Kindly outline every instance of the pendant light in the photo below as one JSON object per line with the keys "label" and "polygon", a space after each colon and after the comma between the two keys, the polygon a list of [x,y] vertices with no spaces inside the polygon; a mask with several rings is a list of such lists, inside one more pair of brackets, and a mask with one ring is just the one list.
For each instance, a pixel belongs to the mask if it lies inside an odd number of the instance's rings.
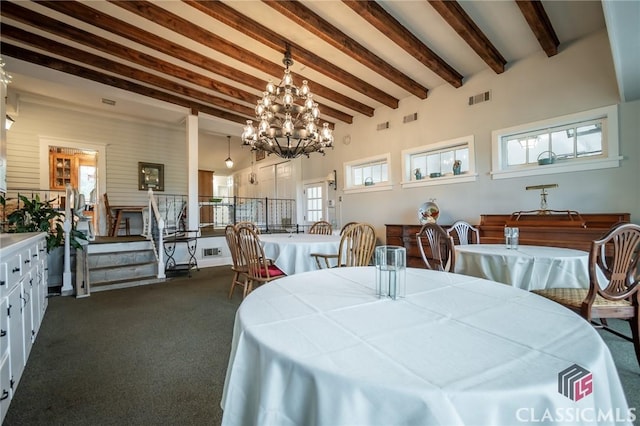
{"label": "pendant light", "polygon": [[230,140],[231,136],[227,136],[228,144],[228,156],[226,160],[225,161],[226,167],[230,169],[232,168],[234,163],[230,156]]}
{"label": "pendant light", "polygon": [[249,175],[249,183],[257,185],[258,184],[257,179],[257,175],[254,170],[254,164],[253,157],[254,153],[252,150],[251,155],[251,171]]}

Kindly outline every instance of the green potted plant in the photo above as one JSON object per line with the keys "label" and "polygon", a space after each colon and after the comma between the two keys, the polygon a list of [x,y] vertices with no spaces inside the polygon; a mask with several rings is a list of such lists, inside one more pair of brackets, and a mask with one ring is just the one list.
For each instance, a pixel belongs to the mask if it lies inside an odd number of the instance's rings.
{"label": "green potted plant", "polygon": [[[18,208],[6,216],[6,231],[10,233],[46,232],[47,253],[48,283],[49,287],[57,287],[62,285],[64,266],[64,240],[65,236],[62,224],[65,218],[65,213],[53,207],[54,200],[44,201],[37,194],[31,199],[19,194]],[[86,236],[75,228],[75,225],[72,220],[72,228],[70,232],[70,243],[72,259],[75,254],[75,249],[82,249],[81,241],[86,240]],[[6,199],[0,195],[0,203],[6,212]]]}
{"label": "green potted plant", "polygon": [[[53,207],[53,200],[41,201],[38,193],[30,200],[25,196],[19,195],[20,207],[13,211],[7,216],[8,232],[13,233],[38,232],[46,232],[47,250],[50,253],[54,248],[64,245],[64,231],[62,226],[65,216],[64,212],[58,210]],[[70,243],[72,248],[83,249],[79,240],[86,240],[85,235],[72,226]],[[5,209],[6,207],[6,201],[4,197],[0,196],[0,202]]]}

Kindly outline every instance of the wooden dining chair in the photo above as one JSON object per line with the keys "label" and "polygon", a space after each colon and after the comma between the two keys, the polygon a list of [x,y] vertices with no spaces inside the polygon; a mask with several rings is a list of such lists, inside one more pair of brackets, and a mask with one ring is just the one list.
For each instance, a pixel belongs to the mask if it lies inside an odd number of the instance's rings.
{"label": "wooden dining chair", "polygon": [[[640,316],[639,312],[640,298],[640,225],[626,223],[614,225],[601,239],[592,241],[589,257],[589,289],[569,288],[552,288],[532,291],[537,294],[561,304],[579,314],[595,326],[606,330],[633,343],[637,359],[640,366]],[[607,318],[623,319],[630,322],[631,337],[608,326]]]}
{"label": "wooden dining chair", "polygon": [[314,223],[313,223],[310,228],[308,233],[310,234],[327,235],[331,235],[333,231],[332,226],[329,222],[325,221],[318,221]]}
{"label": "wooden dining chair", "polygon": [[[334,260],[337,262],[339,256],[337,252],[335,253],[311,253],[311,256],[314,257],[318,269],[329,268],[331,267],[331,261]],[[340,244],[343,245],[342,238],[346,231],[350,229],[353,226],[358,224],[358,222],[349,222],[342,227],[340,232],[341,240]]]}
{"label": "wooden dining chair", "polygon": [[455,262],[454,242],[452,237],[440,226],[435,223],[428,223],[423,225],[420,231],[416,234],[416,238],[421,255],[426,266],[429,269],[447,272],[454,272]]}
{"label": "wooden dining chair", "polygon": [[286,274],[266,258],[258,235],[250,226],[242,225],[236,230],[240,247],[241,253],[247,266],[248,286],[246,294],[250,293],[253,289],[254,283],[263,284],[282,277],[286,276]]}
{"label": "wooden dining chair", "polygon": [[[479,230],[471,225],[467,221],[458,220],[449,228],[445,231],[452,237],[455,235],[459,244],[461,245],[474,244],[472,243],[479,244],[480,242],[480,235]],[[454,238],[454,242],[457,240]]]}
{"label": "wooden dining chair", "polygon": [[232,267],[233,275],[228,297],[230,300],[237,285],[243,289],[242,297],[245,298],[248,292],[248,284],[249,279],[248,274],[248,268],[240,247],[237,230],[235,226],[230,224],[225,227],[225,236],[227,244],[231,253],[232,261]]}
{"label": "wooden dining chair", "polygon": [[116,213],[110,206],[107,193],[103,193],[103,198],[107,220],[108,227],[107,232],[109,236],[117,236],[120,230],[124,230],[126,235],[130,235],[130,225],[129,218],[125,217],[118,225],[118,229],[115,229],[117,217]]}
{"label": "wooden dining chair", "polygon": [[260,230],[257,224],[253,222],[249,221],[240,221],[235,224],[236,229],[237,229],[242,226],[246,226],[251,228],[252,230],[258,234],[260,234]]}
{"label": "wooden dining chair", "polygon": [[375,230],[372,225],[364,223],[355,223],[343,230],[339,246],[338,252],[329,254],[321,253],[311,253],[311,256],[315,258],[318,269],[331,268],[331,261],[335,259],[337,267],[360,266],[369,266],[375,249],[376,241]]}

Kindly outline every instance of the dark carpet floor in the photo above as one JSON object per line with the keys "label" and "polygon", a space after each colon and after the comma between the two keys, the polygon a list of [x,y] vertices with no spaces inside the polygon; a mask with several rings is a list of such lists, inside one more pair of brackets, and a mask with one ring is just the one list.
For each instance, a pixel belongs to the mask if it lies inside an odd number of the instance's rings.
{"label": "dark carpet floor", "polygon": [[[242,298],[238,290],[231,301],[227,297],[231,276],[229,266],[205,269],[193,273],[193,278],[176,278],[165,283],[94,293],[88,298],[54,297],[49,300],[49,307],[3,426],[43,425],[219,425],[222,417],[220,402],[228,360],[235,312]],[[640,410],[640,368],[636,360],[632,344],[607,332],[600,332],[613,354],[630,406]],[[630,329],[626,323],[613,323],[626,333]]]}
{"label": "dark carpet floor", "polygon": [[165,283],[94,293],[88,298],[55,297],[50,299],[45,317],[21,380],[4,422],[6,426],[31,425],[219,425],[222,417],[220,402],[229,354],[235,312],[241,300],[240,292],[230,301],[227,296],[231,276],[227,267],[201,269],[190,278],[177,278]]}

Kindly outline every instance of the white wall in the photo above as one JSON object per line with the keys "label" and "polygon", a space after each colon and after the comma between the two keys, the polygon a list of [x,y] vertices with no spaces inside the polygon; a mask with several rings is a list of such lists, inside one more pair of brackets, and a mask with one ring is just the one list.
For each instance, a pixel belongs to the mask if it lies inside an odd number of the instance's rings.
{"label": "white wall", "polygon": [[[371,222],[375,227],[380,238],[384,242],[385,224],[418,223],[417,208],[426,201],[434,197],[442,210],[439,223],[448,224],[459,218],[478,224],[481,214],[507,214],[514,211],[538,209],[540,202],[539,191],[526,191],[525,186],[557,182],[559,188],[549,190],[549,209],[570,209],[585,213],[606,212],[631,212],[633,222],[640,223],[640,154],[639,141],[640,102],[620,104],[620,151],[624,158],[619,168],[523,178],[493,180],[489,174],[491,166],[491,134],[493,130],[619,103],[619,99],[606,31],[602,31],[573,44],[560,46],[560,54],[550,58],[541,52],[517,63],[511,64],[501,76],[487,71],[467,81],[459,90],[445,84],[431,90],[426,101],[412,97],[403,99],[396,110],[378,107],[373,118],[357,117],[352,125],[336,126],[336,147],[324,157],[318,156],[303,162],[304,179],[324,176],[334,168],[338,170],[338,189],[336,197],[343,197],[338,205],[343,223],[354,220]],[[450,184],[409,189],[401,189],[401,150],[473,134],[475,138],[476,164],[479,176],[476,182]],[[393,190],[343,195],[341,190],[344,180],[343,162],[387,152],[391,152]],[[468,97],[491,90],[492,100],[468,107]],[[418,121],[402,124],[403,116],[418,112]],[[376,131],[377,123],[391,121],[389,130]],[[351,143],[345,146],[342,142],[344,135],[351,135]]]}
{"label": "white wall", "polygon": [[[147,193],[138,189],[138,162],[144,162],[164,164],[164,176],[165,194],[187,194],[187,154],[184,124],[171,126],[160,123],[150,123],[113,117],[77,109],[62,102],[53,105],[49,100],[22,95],[20,99],[20,111],[19,118],[7,134],[7,181],[9,189],[48,189],[48,155],[46,146],[42,147],[43,141],[55,141],[57,145],[92,148],[101,146],[106,154],[106,170],[98,170],[99,188],[99,198],[102,203],[102,193],[107,191],[111,205],[137,205],[146,203]],[[142,230],[141,217],[132,217],[132,228]],[[104,225],[104,212],[100,212]]]}

